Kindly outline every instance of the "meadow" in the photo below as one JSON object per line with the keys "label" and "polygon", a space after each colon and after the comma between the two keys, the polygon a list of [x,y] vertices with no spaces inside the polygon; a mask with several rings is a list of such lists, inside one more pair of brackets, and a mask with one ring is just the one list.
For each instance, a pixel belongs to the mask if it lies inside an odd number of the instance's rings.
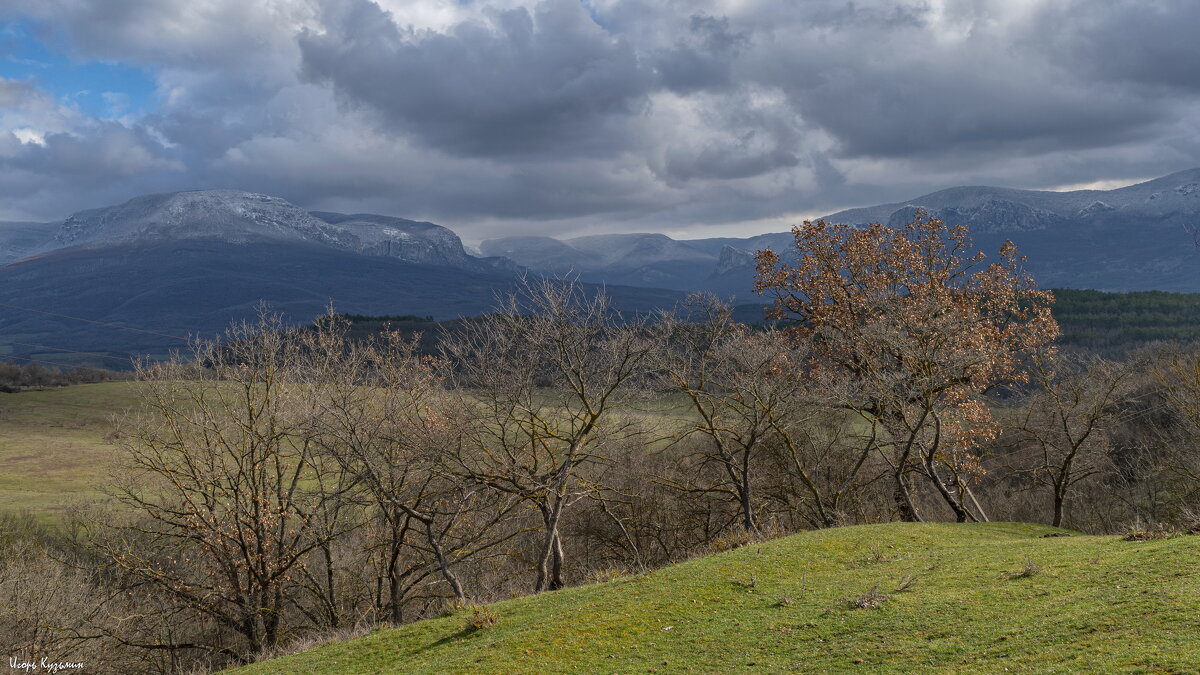
{"label": "meadow", "polygon": [[11,513],[26,512],[45,522],[55,521],[70,505],[102,498],[98,488],[107,478],[117,456],[117,449],[113,442],[112,417],[132,407],[136,400],[133,382],[107,382],[56,388],[26,390],[16,393],[0,393],[0,467],[0,511]]}

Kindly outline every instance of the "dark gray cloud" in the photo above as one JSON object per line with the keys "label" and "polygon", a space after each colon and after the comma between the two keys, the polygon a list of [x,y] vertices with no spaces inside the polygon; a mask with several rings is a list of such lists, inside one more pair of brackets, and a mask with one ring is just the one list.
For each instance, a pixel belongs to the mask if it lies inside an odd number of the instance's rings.
{"label": "dark gray cloud", "polygon": [[1200,5],[1176,2],[1053,0],[806,0],[476,0],[123,0],[0,1],[0,16],[34,21],[47,41],[80,60],[112,60],[146,69],[159,85],[155,110],[135,118],[95,120],[29,81],[0,80],[0,192],[9,218],[50,217],[155,190],[229,186],[269,192],[313,208],[372,210],[444,222],[474,238],[513,233],[664,229],[704,233],[706,226],[745,224],[747,231],[785,227],[788,219],[901,198],[961,183],[1038,187],[1153,176],[1200,164],[1200,41],[1194,40]]}
{"label": "dark gray cloud", "polygon": [[1040,8],[1031,23],[1034,28],[1023,41],[1028,47],[1043,50],[1057,62],[1094,82],[1106,82],[1144,92],[1147,88],[1162,87],[1192,94],[1200,93],[1200,44],[1195,31],[1200,24],[1200,3],[1151,1],[1113,0],[1092,7],[1092,11],[1079,11],[1081,7],[1070,3],[1060,6],[1052,3]]}
{"label": "dark gray cloud", "polygon": [[325,4],[321,32],[306,31],[299,36],[305,76],[331,85],[349,101],[364,104],[378,111],[383,119],[422,142],[460,156],[501,156],[549,153],[559,157],[572,154],[611,154],[621,149],[610,142],[622,132],[621,119],[638,114],[645,108],[651,78],[630,45],[603,30],[577,1],[548,0],[531,6],[487,11],[482,17],[455,25],[445,33],[403,28],[370,0],[339,0]]}

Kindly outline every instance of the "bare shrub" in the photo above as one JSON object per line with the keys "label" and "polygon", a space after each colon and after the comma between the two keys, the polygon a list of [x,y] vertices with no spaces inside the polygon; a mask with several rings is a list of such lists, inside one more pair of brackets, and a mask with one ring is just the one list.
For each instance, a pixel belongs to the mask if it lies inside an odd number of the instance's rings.
{"label": "bare shrub", "polygon": [[839,602],[849,609],[855,610],[860,609],[877,609],[890,600],[890,597],[882,592],[878,584],[876,584],[870,590],[855,598],[840,598]]}
{"label": "bare shrub", "polygon": [[1033,577],[1041,572],[1041,568],[1030,558],[1026,558],[1023,567],[1019,570],[1009,573],[1008,575],[1010,579],[1020,579]]}

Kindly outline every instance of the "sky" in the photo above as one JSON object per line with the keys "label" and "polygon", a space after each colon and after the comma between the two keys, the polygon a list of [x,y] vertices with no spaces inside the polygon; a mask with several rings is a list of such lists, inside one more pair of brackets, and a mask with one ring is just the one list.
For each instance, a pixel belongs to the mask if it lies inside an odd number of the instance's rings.
{"label": "sky", "polygon": [[276,195],[310,209],[378,213],[439,222],[474,240],[509,235],[657,231],[680,237],[743,236],[787,229],[792,223],[845,208],[901,200],[955,185],[994,185],[1038,189],[1120,186],[1200,165],[1200,3],[1183,0],[804,0],[0,0],[0,220],[58,220],[77,210],[118,203],[142,193],[230,187]]}

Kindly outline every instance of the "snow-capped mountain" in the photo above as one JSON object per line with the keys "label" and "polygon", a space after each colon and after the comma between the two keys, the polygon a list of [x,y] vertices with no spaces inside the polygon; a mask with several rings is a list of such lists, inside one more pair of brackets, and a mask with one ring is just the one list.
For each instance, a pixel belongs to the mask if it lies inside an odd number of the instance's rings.
{"label": "snow-capped mountain", "polygon": [[[518,266],[506,259],[468,256],[459,237],[450,229],[431,223],[381,215],[311,212],[277,197],[233,190],[209,190],[141,196],[119,205],[78,212],[60,223],[0,223],[0,337],[20,336],[21,345],[3,344],[12,356],[57,359],[74,352],[163,354],[186,343],[169,337],[216,333],[233,320],[251,316],[262,301],[294,321],[311,321],[331,302],[344,313],[432,316],[439,319],[484,313],[494,305],[497,294],[512,290]],[[678,292],[641,288],[609,288],[616,305],[642,312],[678,301]]]}
{"label": "snow-capped mountain", "polygon": [[309,212],[281,198],[236,190],[205,190],[139,196],[120,205],[77,212],[65,220],[50,239],[39,248],[44,251],[73,246],[103,246],[161,241],[205,240],[236,244],[275,242],[313,244],[361,254],[394,258],[411,262],[459,267],[478,267],[481,262],[466,254],[459,236],[447,228],[431,223],[371,214],[348,215],[329,212]]}

